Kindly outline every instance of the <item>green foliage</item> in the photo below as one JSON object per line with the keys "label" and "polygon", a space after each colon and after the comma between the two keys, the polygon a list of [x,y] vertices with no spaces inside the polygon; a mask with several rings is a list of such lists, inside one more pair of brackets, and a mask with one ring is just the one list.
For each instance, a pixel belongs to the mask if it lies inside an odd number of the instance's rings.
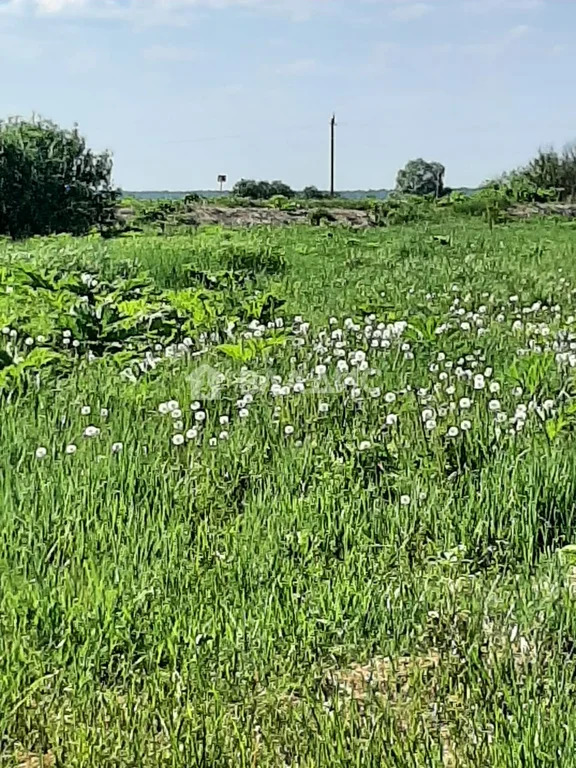
{"label": "green foliage", "polygon": [[319,190],[316,186],[306,186],[302,191],[300,195],[302,199],[307,200],[325,200],[331,198],[328,192]]}
{"label": "green foliage", "polygon": [[[215,227],[168,238],[37,238],[25,245],[0,241],[0,476],[0,704],[3,765],[123,768],[408,766],[438,768],[573,766],[576,746],[576,568],[576,357],[574,353],[576,249],[573,225],[541,220],[509,224],[492,233],[481,217],[455,217],[450,203],[411,200],[427,216],[410,224],[354,231],[303,226],[231,230]],[[282,252],[290,268],[275,275],[229,268],[231,251]],[[398,199],[387,212],[404,211]]]}
{"label": "green foliage", "polygon": [[117,226],[115,207],[119,192],[111,186],[112,161],[108,153],[96,154],[89,149],[77,129],[65,130],[46,120],[30,120],[15,119],[0,122],[0,233],[18,239],[35,235],[68,232],[78,235],[88,233],[94,226],[103,233]]}
{"label": "green foliage", "polygon": [[335,221],[334,215],[324,208],[317,207],[309,211],[309,221],[311,225],[315,226],[319,226],[323,222],[330,223]]}
{"label": "green foliage", "polygon": [[294,191],[286,184],[280,181],[259,181],[242,179],[235,184],[232,190],[232,194],[237,197],[255,200],[267,200],[275,196],[280,195],[286,198],[290,198],[294,197]]}
{"label": "green foliage", "polygon": [[396,182],[396,191],[401,194],[420,195],[432,195],[437,198],[442,196],[443,192],[443,180],[445,169],[443,165],[437,162],[428,162],[419,157],[418,159],[409,161],[404,168],[398,172]]}

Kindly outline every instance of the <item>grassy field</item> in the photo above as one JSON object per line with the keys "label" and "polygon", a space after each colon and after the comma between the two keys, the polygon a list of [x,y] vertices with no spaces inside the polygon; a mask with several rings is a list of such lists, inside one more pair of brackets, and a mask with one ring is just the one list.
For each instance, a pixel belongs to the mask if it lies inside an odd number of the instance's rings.
{"label": "grassy field", "polygon": [[537,222],[489,227],[480,221],[350,231],[319,227],[230,231],[209,228],[188,236],[74,240],[63,237],[0,246],[0,765],[37,767],[348,766],[574,766],[576,743],[576,557],[569,547],[576,542],[576,229],[571,223]]}

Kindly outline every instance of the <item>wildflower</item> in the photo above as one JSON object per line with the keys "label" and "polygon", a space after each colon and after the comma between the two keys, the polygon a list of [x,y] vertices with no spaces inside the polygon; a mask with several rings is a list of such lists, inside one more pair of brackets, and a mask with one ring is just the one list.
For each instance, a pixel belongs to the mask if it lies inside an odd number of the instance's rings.
{"label": "wildflower", "polygon": [[123,449],[123,443],[121,442],[116,442],[112,444],[111,449],[112,454],[119,454]]}
{"label": "wildflower", "polygon": [[322,413],[328,413],[329,411],[329,404],[325,402],[321,402],[319,405],[319,412]]}
{"label": "wildflower", "polygon": [[386,420],[386,425],[389,426],[393,426],[397,424],[398,420],[398,416],[394,413],[391,413],[387,415]]}
{"label": "wildflower", "polygon": [[468,420],[463,420],[460,426],[461,430],[465,432],[470,430],[472,426],[471,422]]}
{"label": "wildflower", "polygon": [[224,441],[228,440],[229,436],[229,432],[225,430],[224,430],[220,432],[219,437],[220,440]]}
{"label": "wildflower", "polygon": [[546,413],[553,410],[555,405],[554,400],[550,399],[548,399],[543,402],[542,407]]}
{"label": "wildflower", "polygon": [[43,460],[47,455],[47,449],[43,447],[38,447],[36,450],[35,455],[38,460]]}
{"label": "wildflower", "polygon": [[172,440],[173,445],[178,446],[180,446],[184,444],[185,438],[184,440],[184,435],[180,434],[177,434],[173,435]]}
{"label": "wildflower", "polygon": [[304,392],[305,388],[305,386],[303,382],[296,382],[293,387],[293,389],[294,393],[298,394]]}
{"label": "wildflower", "polygon": [[393,392],[387,392],[384,397],[384,399],[387,404],[391,404],[395,402],[397,398],[396,399],[396,394]]}
{"label": "wildflower", "polygon": [[424,422],[426,422],[434,418],[435,414],[433,410],[431,409],[424,409],[421,415],[423,423]]}
{"label": "wildflower", "polygon": [[513,395],[517,397],[521,397],[523,395],[523,391],[522,387],[518,386],[513,389]]}
{"label": "wildflower", "polygon": [[285,435],[288,436],[292,435],[294,432],[294,427],[290,425],[287,425],[284,430]]}
{"label": "wildflower", "polygon": [[89,439],[97,437],[100,435],[100,429],[97,427],[92,425],[87,427],[84,431],[84,437]]}
{"label": "wildflower", "polygon": [[344,360],[339,360],[337,363],[337,368],[340,373],[343,373],[348,372],[349,368],[347,362]]}
{"label": "wildflower", "polygon": [[495,381],[491,381],[489,385],[489,391],[494,394],[498,393],[500,390],[500,384]]}
{"label": "wildflower", "polygon": [[459,406],[461,410],[467,410],[471,408],[472,402],[469,398],[465,397],[462,397],[459,402]]}
{"label": "wildflower", "polygon": [[199,401],[195,401],[190,405],[190,409],[193,411],[197,411],[201,408],[201,404]]}
{"label": "wildflower", "polygon": [[356,387],[351,390],[351,397],[354,399],[360,399],[362,394],[361,389],[357,387]]}
{"label": "wildflower", "polygon": [[74,455],[77,451],[77,446],[74,444],[70,444],[66,446],[65,451],[66,455]]}
{"label": "wildflower", "polygon": [[169,405],[169,404],[165,402],[159,404],[158,409],[159,413],[163,414],[164,415],[168,414],[170,412]]}
{"label": "wildflower", "polygon": [[413,360],[414,358],[414,353],[410,351],[408,351],[404,353],[404,359],[407,360]]}
{"label": "wildflower", "polygon": [[435,419],[431,418],[425,422],[425,426],[426,430],[431,431],[432,431],[437,428],[437,423]]}
{"label": "wildflower", "polygon": [[495,419],[496,423],[501,424],[506,423],[508,419],[507,415],[503,412],[498,412],[496,413],[496,417]]}
{"label": "wildflower", "polygon": [[370,390],[370,396],[374,399],[375,399],[379,398],[381,394],[381,389],[378,387],[376,387]]}
{"label": "wildflower", "polygon": [[89,406],[83,406],[81,409],[81,415],[86,416],[90,415],[91,411],[91,407]]}
{"label": "wildflower", "polygon": [[484,389],[485,385],[485,379],[483,375],[481,374],[476,374],[474,377],[473,385],[475,390],[480,390]]}
{"label": "wildflower", "polygon": [[215,437],[211,437],[209,440],[209,445],[212,449],[213,448],[217,446],[217,440]]}
{"label": "wildflower", "polygon": [[362,441],[359,445],[359,450],[363,452],[368,450],[372,447],[370,441]]}
{"label": "wildflower", "polygon": [[182,415],[182,412],[178,407],[170,412],[171,417],[176,420],[181,419]]}
{"label": "wildflower", "polygon": [[241,408],[238,413],[239,418],[244,419],[245,419],[249,416],[249,412],[248,409],[244,408]]}
{"label": "wildflower", "polygon": [[181,431],[184,429],[184,425],[183,421],[179,420],[175,420],[174,422],[173,420],[173,427],[175,431]]}
{"label": "wildflower", "polygon": [[224,426],[228,425],[229,421],[229,417],[226,415],[222,415],[221,417],[220,415],[219,421],[220,425]]}
{"label": "wildflower", "polygon": [[326,373],[326,366],[322,364],[316,366],[315,370],[315,374],[318,376],[324,376]]}
{"label": "wildflower", "polygon": [[34,343],[34,339],[31,337],[27,337],[24,342],[26,346],[32,346]]}
{"label": "wildflower", "polygon": [[445,388],[447,389],[445,390],[447,395],[453,395],[455,392],[455,386],[451,385]]}
{"label": "wildflower", "polygon": [[10,328],[7,326],[6,326],[2,328],[2,334],[5,335],[9,335],[10,333]]}
{"label": "wildflower", "polygon": [[344,378],[344,385],[348,387],[353,387],[355,383],[355,379],[351,376]]}
{"label": "wildflower", "polygon": [[100,413],[101,417],[103,418],[107,418],[109,414],[109,410],[106,408],[101,408]]}
{"label": "wildflower", "polygon": [[409,495],[405,494],[400,497],[400,503],[402,506],[406,506],[410,505],[411,500]]}
{"label": "wildflower", "polygon": [[448,429],[447,433],[448,437],[453,438],[457,437],[459,433],[458,427],[454,426],[453,426]]}
{"label": "wildflower", "polygon": [[191,440],[196,439],[198,435],[198,431],[197,428],[190,428],[186,433],[186,439]]}
{"label": "wildflower", "polygon": [[489,410],[493,412],[497,412],[501,410],[501,404],[499,400],[493,400],[489,401],[488,406]]}

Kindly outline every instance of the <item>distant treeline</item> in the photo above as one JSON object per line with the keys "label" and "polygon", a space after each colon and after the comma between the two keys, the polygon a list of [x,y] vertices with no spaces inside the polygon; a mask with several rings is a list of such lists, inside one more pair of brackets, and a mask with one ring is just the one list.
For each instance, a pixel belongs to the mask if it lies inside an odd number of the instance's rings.
{"label": "distant treeline", "polygon": [[[225,197],[231,194],[231,191],[201,190],[173,191],[168,190],[154,191],[131,191],[123,190],[123,196],[127,198],[131,198],[143,200],[179,200],[190,194],[197,194],[202,197],[208,199]],[[394,190],[380,189],[382,190],[350,190],[338,191],[337,196],[349,200],[371,199],[380,200],[386,200]],[[473,194],[477,190],[472,188],[463,187],[453,189],[467,195]]]}

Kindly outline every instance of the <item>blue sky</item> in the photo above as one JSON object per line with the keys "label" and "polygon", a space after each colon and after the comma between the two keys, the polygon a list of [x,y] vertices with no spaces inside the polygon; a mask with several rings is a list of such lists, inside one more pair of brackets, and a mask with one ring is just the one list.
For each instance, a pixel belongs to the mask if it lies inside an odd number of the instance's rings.
{"label": "blue sky", "polygon": [[214,189],[218,173],[226,173],[232,183],[240,177],[281,178],[297,188],[309,184],[327,188],[329,120],[333,110],[337,116],[337,186],[342,189],[391,187],[399,167],[418,155],[445,164],[449,185],[476,185],[484,179],[528,160],[539,146],[576,141],[576,103],[573,98],[573,74],[576,70],[576,0],[0,0],[0,70],[1,116],[40,114],[68,127],[77,122],[93,147],[114,152],[116,182],[126,189]]}

